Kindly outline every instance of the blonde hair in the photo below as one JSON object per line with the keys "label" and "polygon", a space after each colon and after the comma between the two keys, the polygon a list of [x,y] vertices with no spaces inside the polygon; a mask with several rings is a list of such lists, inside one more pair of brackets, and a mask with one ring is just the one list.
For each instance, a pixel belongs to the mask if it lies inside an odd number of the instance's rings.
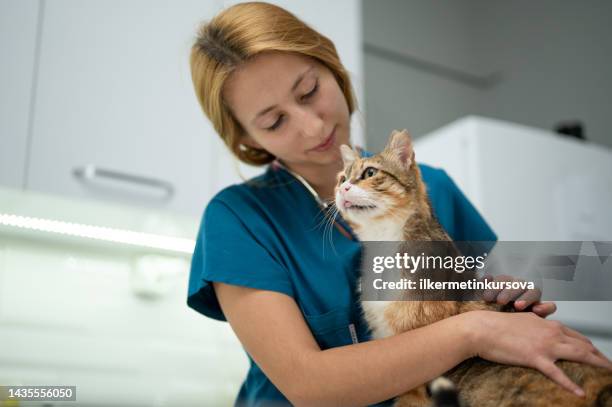
{"label": "blonde hair", "polygon": [[277,6],[262,2],[250,2],[235,5],[221,12],[210,21],[200,27],[196,40],[191,50],[190,61],[192,79],[197,97],[203,110],[226,145],[239,160],[252,165],[263,165],[271,162],[276,158],[267,151],[241,145],[241,139],[246,133],[223,100],[223,86],[231,74],[238,66],[259,53],[271,51],[291,52],[315,58],[333,73],[344,95],[351,115],[356,107],[349,75],[342,64],[332,41],[313,29],[289,12]]}

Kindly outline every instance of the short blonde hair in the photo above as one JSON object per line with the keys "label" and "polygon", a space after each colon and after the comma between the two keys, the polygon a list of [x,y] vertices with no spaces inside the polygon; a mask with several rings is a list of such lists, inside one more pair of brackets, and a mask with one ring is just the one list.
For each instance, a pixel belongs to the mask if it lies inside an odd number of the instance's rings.
{"label": "short blonde hair", "polygon": [[240,65],[257,54],[270,51],[291,52],[315,58],[333,73],[345,97],[351,115],[356,106],[349,75],[342,64],[332,41],[310,27],[285,9],[274,5],[262,2],[250,2],[235,5],[221,12],[210,21],[201,26],[191,50],[190,61],[192,79],[197,97],[203,110],[226,145],[239,160],[252,165],[263,165],[271,162],[276,158],[267,151],[241,145],[241,139],[246,133],[223,100],[223,87],[231,73]]}

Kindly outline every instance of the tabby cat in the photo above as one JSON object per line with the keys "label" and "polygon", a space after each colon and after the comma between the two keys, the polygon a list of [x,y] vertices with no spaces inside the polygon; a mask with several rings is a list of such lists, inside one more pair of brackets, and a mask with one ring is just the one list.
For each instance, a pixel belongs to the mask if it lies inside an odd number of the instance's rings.
{"label": "tabby cat", "polygon": [[[406,131],[394,131],[384,151],[372,157],[361,158],[359,154],[346,145],[341,146],[344,169],[338,176],[335,199],[337,208],[343,217],[351,226],[361,241],[452,241],[435,218],[419,168],[416,163],[411,139]],[[612,406],[612,372],[605,369],[567,361],[560,361],[556,363],[575,382],[585,390],[586,398],[579,398],[570,393],[534,369],[492,363],[479,358],[473,358],[459,365],[445,375],[457,388],[463,402],[473,407],[488,406]],[[473,310],[487,310],[504,311],[499,305],[480,301],[367,301],[362,297],[362,305],[365,318],[375,338],[385,337],[430,324],[453,315]],[[397,397],[395,407],[414,406],[429,406],[432,402],[424,385]],[[432,388],[439,387],[435,383],[445,379],[436,379]]]}

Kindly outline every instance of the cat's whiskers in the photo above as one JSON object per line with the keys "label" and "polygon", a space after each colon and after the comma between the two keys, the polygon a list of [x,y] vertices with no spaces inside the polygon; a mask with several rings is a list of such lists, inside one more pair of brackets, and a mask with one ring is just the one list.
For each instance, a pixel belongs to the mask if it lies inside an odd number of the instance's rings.
{"label": "cat's whiskers", "polygon": [[323,215],[321,219],[311,230],[317,229],[329,220],[330,212],[334,212],[335,208],[335,206],[334,202],[330,200],[326,202],[327,206],[323,208],[322,212],[320,213]]}
{"label": "cat's whiskers", "polygon": [[333,225],[338,214],[338,210],[333,199],[328,200],[324,201],[324,205],[321,212],[319,212],[316,216],[322,215],[320,220],[309,230],[313,231],[323,227],[322,251],[324,256],[325,250],[325,243],[329,234],[329,238],[330,244],[335,253],[337,253],[334,246],[333,241]]}
{"label": "cat's whiskers", "polygon": [[337,215],[338,215],[339,211],[335,204],[332,201],[324,211],[325,216],[326,220],[323,232],[323,257],[325,253],[325,241],[327,240],[327,236],[329,236],[330,245],[335,254],[337,254],[333,240],[333,229]]}
{"label": "cat's whiskers", "polygon": [[334,206],[330,208],[332,208],[332,212],[327,223],[327,234],[324,233],[324,240],[327,237],[333,250],[335,251],[335,249],[333,241],[333,230],[334,224],[338,215],[338,209]]}

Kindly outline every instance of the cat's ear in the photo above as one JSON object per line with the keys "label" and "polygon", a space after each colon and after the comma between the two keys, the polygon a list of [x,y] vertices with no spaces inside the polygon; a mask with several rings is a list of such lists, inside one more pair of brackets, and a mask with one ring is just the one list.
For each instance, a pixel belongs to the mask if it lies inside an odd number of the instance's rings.
{"label": "cat's ear", "polygon": [[414,160],[414,152],[411,138],[406,129],[400,131],[396,130],[392,131],[389,141],[385,149],[388,153],[397,158],[406,168],[410,167]]}
{"label": "cat's ear", "polygon": [[347,145],[344,144],[340,146],[341,155],[344,163],[344,166],[347,166],[353,163],[357,157],[357,153],[351,148]]}

